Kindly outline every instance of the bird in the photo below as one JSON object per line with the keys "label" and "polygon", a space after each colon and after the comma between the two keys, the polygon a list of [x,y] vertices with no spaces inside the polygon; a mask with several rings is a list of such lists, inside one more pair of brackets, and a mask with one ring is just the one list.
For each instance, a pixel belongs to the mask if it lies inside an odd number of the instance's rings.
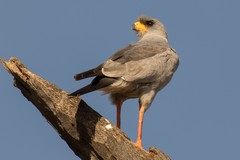
{"label": "bird", "polygon": [[121,110],[123,102],[128,99],[138,98],[139,107],[138,120],[138,129],[136,142],[134,144],[141,149],[143,149],[142,142],[142,133],[144,114],[150,106],[157,93],[169,83],[178,67],[179,63],[179,57],[176,52],[176,50],[170,47],[166,30],[162,22],[154,18],[146,16],[139,16],[136,21],[132,24],[131,28],[135,31],[138,37],[137,41],[130,44],[114,53],[111,57],[101,64],[94,68],[75,75],[74,77],[76,81],[91,77],[94,77],[90,84],[83,87],[68,95],[73,96],[80,96],[96,90],[100,90],[106,94],[110,94],[110,99],[115,106],[116,104],[116,115],[117,127],[121,129]]}

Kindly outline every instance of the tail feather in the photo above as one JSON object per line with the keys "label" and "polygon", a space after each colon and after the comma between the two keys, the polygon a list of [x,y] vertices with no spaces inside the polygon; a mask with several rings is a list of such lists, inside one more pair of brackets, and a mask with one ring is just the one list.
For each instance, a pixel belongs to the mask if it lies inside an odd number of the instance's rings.
{"label": "tail feather", "polygon": [[75,80],[78,80],[76,81],[83,79],[95,76],[99,76],[102,75],[101,68],[101,66],[96,67],[98,68],[91,69],[87,71],[77,74],[74,76]]}
{"label": "tail feather", "polygon": [[90,84],[86,86],[77,90],[70,94],[68,95],[71,96],[78,96],[83,95],[90,92],[97,90],[97,89]]}
{"label": "tail feather", "polygon": [[81,88],[70,94],[68,95],[73,96],[78,96],[83,95],[90,92],[106,87],[117,81],[117,79],[103,76],[98,76],[96,77],[95,77],[91,83],[91,84],[88,85],[82,88]]}

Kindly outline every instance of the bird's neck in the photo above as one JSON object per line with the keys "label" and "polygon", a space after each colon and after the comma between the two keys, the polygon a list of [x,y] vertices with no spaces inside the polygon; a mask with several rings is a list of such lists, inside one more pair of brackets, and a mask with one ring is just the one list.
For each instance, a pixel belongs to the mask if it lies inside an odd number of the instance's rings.
{"label": "bird's neck", "polygon": [[168,43],[168,40],[166,36],[160,34],[152,33],[148,33],[143,36],[138,38],[140,38],[140,41],[156,41],[154,40],[158,41],[162,41]]}

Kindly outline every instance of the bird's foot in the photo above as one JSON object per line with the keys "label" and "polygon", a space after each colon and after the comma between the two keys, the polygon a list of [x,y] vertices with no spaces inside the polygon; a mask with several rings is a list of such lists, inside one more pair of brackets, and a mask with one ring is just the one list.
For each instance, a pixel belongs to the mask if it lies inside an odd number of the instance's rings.
{"label": "bird's foot", "polygon": [[134,144],[134,145],[143,150],[145,150],[143,147],[141,142],[140,141],[136,141]]}

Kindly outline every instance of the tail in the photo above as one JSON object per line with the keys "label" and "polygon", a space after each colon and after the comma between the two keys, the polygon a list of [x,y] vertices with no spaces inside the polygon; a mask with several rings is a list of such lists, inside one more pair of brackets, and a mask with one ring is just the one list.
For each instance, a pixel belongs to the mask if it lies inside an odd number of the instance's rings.
{"label": "tail", "polygon": [[89,70],[75,75],[74,78],[76,81],[87,78],[95,76],[98,76],[103,75],[101,71],[102,66],[101,65],[93,69],[91,69]]}
{"label": "tail", "polygon": [[97,89],[90,84],[86,86],[77,90],[70,94],[68,95],[71,96],[78,96],[83,95],[90,92],[97,90]]}
{"label": "tail", "polygon": [[71,96],[78,96],[83,95],[90,92],[101,89],[102,88],[106,87],[112,84],[118,80],[116,78],[112,78],[103,76],[98,76],[96,77],[95,77],[91,83],[91,84],[88,85],[82,88],[81,88],[70,94],[68,95]]}

